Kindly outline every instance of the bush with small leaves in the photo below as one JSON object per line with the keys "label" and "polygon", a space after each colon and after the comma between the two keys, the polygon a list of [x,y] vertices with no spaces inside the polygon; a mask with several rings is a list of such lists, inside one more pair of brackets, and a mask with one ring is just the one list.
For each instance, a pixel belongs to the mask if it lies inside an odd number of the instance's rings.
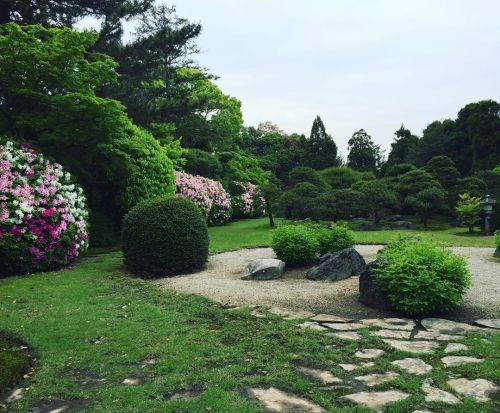
{"label": "bush with small leaves", "polygon": [[187,198],[158,198],[145,201],[132,208],[124,218],[122,231],[123,253],[126,267],[134,274],[143,278],[151,278],[193,272],[202,268],[208,259],[208,251],[209,241],[206,220],[194,203]]}
{"label": "bush with small leaves", "polygon": [[375,270],[378,285],[386,292],[390,302],[394,308],[408,315],[419,317],[427,316],[433,313],[446,311],[460,303],[462,297],[470,285],[470,278],[465,259],[454,255],[450,250],[439,247],[430,242],[411,238],[413,239],[402,239],[389,245],[380,252],[381,262]]}
{"label": "bush with small leaves", "polygon": [[318,254],[323,255],[330,252],[336,252],[344,249],[353,247],[355,243],[354,233],[346,227],[342,225],[335,225],[330,228],[323,226],[317,228],[315,232],[319,245]]}
{"label": "bush with small leaves", "polygon": [[308,265],[314,262],[319,247],[319,243],[315,234],[314,230],[303,225],[281,225],[273,232],[272,241],[272,247],[278,259],[284,261],[287,265],[292,266]]}

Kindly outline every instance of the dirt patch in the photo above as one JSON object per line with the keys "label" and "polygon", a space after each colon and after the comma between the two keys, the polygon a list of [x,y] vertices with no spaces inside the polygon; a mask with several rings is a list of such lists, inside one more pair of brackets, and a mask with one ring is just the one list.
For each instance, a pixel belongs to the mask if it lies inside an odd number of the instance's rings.
{"label": "dirt patch", "polygon": [[[358,277],[352,277],[348,279],[334,282],[313,281],[305,279],[306,268],[286,269],[283,277],[279,280],[261,281],[244,281],[240,279],[241,272],[247,263],[257,258],[273,258],[274,254],[271,248],[255,248],[222,253],[210,256],[206,269],[197,273],[160,279],[153,281],[162,288],[203,295],[224,304],[238,306],[246,305],[251,306],[277,307],[298,311],[310,311],[316,313],[327,313],[357,319],[390,316],[394,313],[371,309],[358,302]],[[466,321],[481,317],[494,318],[500,317],[500,309],[497,304],[500,297],[500,265],[492,261],[493,248],[484,248],[452,247],[455,253],[466,257],[472,276],[473,285],[464,300],[464,304],[452,314],[446,314],[450,318]],[[355,247],[367,262],[372,261],[382,245],[360,245]]]}

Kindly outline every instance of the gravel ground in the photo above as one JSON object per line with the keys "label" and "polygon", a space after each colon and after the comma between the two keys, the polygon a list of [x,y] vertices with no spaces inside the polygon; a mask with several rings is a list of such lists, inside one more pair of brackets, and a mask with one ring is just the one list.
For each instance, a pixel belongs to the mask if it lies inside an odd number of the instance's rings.
{"label": "gravel ground", "polygon": [[[394,314],[368,308],[358,302],[358,276],[335,282],[312,281],[305,279],[306,268],[286,270],[282,279],[269,281],[240,281],[240,273],[247,263],[255,259],[275,257],[271,248],[254,248],[211,255],[206,269],[198,273],[154,280],[163,289],[174,289],[181,292],[200,294],[226,305],[237,306],[245,305],[252,306],[275,307],[297,311],[310,311],[316,313],[328,313],[356,319],[370,317],[389,316]],[[472,286],[464,299],[463,306],[444,316],[461,321],[471,321],[476,318],[500,318],[500,262],[492,258],[494,249],[488,248],[451,247],[455,253],[466,257],[472,276]],[[373,260],[381,245],[360,245],[355,247],[368,263]]]}

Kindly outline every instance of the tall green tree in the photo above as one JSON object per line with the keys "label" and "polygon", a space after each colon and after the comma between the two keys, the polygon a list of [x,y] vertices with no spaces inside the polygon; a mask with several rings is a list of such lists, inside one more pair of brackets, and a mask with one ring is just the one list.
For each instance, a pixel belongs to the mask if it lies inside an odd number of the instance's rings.
{"label": "tall green tree", "polygon": [[323,169],[331,166],[335,166],[339,164],[337,150],[337,146],[332,137],[328,134],[321,118],[317,116],[313,123],[307,149],[308,165],[316,169]]}
{"label": "tall green tree", "polygon": [[468,226],[469,233],[473,233],[474,227],[481,219],[480,212],[481,214],[481,198],[472,196],[468,193],[464,193],[459,195],[458,201],[457,205],[455,209],[458,215],[459,221]]}
{"label": "tall green tree", "polygon": [[361,129],[354,133],[348,142],[348,147],[349,153],[347,158],[349,166],[354,169],[364,171],[370,171],[376,173],[380,165],[382,158],[382,153],[380,145],[375,145],[371,137],[364,129]]}
{"label": "tall green tree", "polygon": [[437,180],[445,190],[449,190],[455,186],[457,182],[460,177],[460,173],[456,167],[453,161],[449,157],[442,155],[433,157],[426,165],[422,168],[429,173],[433,178]]}
{"label": "tall green tree", "polygon": [[395,132],[395,136],[394,141],[391,145],[391,149],[389,153],[387,161],[389,164],[408,163],[414,163],[412,158],[415,150],[419,143],[419,138],[411,133],[411,131],[402,124],[400,128]]}

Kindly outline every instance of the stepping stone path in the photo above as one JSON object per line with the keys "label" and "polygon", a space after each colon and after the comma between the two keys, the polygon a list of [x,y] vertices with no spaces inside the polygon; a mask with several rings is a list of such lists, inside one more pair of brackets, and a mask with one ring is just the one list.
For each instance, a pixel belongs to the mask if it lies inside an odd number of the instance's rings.
{"label": "stepping stone path", "polygon": [[249,390],[250,395],[258,399],[267,411],[279,413],[290,413],[294,412],[307,413],[322,413],[326,411],[323,408],[307,400],[284,392],[278,389],[272,387],[267,389],[255,388]]}
{"label": "stepping stone path", "polygon": [[273,307],[269,309],[269,313],[283,317],[284,319],[291,320],[309,318],[315,315],[314,314],[314,313],[306,311],[292,311],[275,307]]}
{"label": "stepping stone path", "polygon": [[358,341],[362,339],[362,336],[360,335],[356,332],[346,331],[348,332],[343,332],[333,333],[332,336],[345,340]]}
{"label": "stepping stone path", "polygon": [[[318,331],[337,339],[354,341],[362,343],[365,338],[357,330],[370,329],[371,340],[365,340],[373,344],[373,339],[379,339],[395,350],[416,354],[432,355],[439,351],[447,354],[440,359],[445,368],[457,366],[468,363],[481,363],[483,359],[469,356],[453,355],[453,353],[470,350],[467,345],[456,342],[463,340],[467,332],[491,333],[500,330],[500,319],[476,320],[476,326],[438,318],[424,318],[418,326],[414,320],[403,318],[364,319],[357,321],[327,314],[319,314],[302,323],[298,327]],[[319,382],[323,387],[316,386],[316,390],[332,391],[343,389],[343,399],[382,413],[388,404],[407,399],[411,394],[398,390],[389,388],[384,391],[372,391],[373,387],[384,384],[389,387],[391,382],[401,377],[400,373],[394,371],[374,372],[368,370],[377,366],[377,360],[387,353],[381,348],[364,348],[360,346],[354,354],[360,363],[340,363],[335,366],[344,370],[342,378],[336,377],[332,372],[303,366],[297,367],[297,372],[308,378]],[[421,386],[427,403],[442,403],[454,406],[462,403],[459,395],[473,398],[480,402],[489,401],[494,392],[500,391],[500,387],[492,382],[481,378],[472,380],[455,375],[448,371],[448,386],[455,394],[437,387],[430,377],[425,379]],[[267,411],[288,413],[297,412],[325,412],[324,408],[308,400],[272,387],[267,389],[255,388],[250,390],[250,394],[259,400]],[[434,366],[415,356],[391,361],[390,365],[407,373],[418,376],[426,375],[432,372]],[[325,345],[325,348],[334,350],[344,347],[346,343]],[[286,317],[291,316],[287,311],[271,311]],[[433,413],[423,408],[412,413]],[[366,373],[355,375],[357,369],[367,369]],[[351,389],[357,389],[353,394],[345,394]],[[300,318],[309,318],[302,313]],[[491,342],[483,337],[483,341]]]}
{"label": "stepping stone path", "polygon": [[432,366],[426,363],[422,360],[418,358],[404,358],[406,359],[396,360],[391,363],[391,364],[404,370],[408,373],[413,374],[420,375],[429,373],[432,369]]}
{"label": "stepping stone path", "polygon": [[439,348],[439,344],[435,342],[425,341],[405,341],[399,340],[383,339],[384,342],[389,345],[395,349],[411,353],[422,354],[432,354],[435,350]]}
{"label": "stepping stone path", "polygon": [[458,343],[449,343],[445,349],[444,351],[448,354],[457,352],[465,350],[469,349],[467,348],[469,347],[464,344]]}
{"label": "stepping stone path", "polygon": [[383,412],[384,406],[390,403],[406,399],[410,395],[400,391],[390,390],[389,391],[375,392],[361,392],[349,395],[342,397],[344,398],[358,404],[363,405],[374,410],[378,412]]}
{"label": "stepping stone path", "polygon": [[308,377],[319,381],[323,384],[342,383],[342,379],[335,377],[331,372],[322,370],[305,367],[299,367],[298,370],[299,372]]}
{"label": "stepping stone path", "polygon": [[438,388],[432,386],[433,380],[429,378],[423,382],[422,387],[422,391],[426,394],[425,399],[426,402],[439,402],[454,405],[460,403],[460,400],[452,394]]}
{"label": "stepping stone path", "polygon": [[482,362],[485,360],[483,359],[479,359],[474,357],[464,356],[446,356],[441,359],[441,360],[446,367],[451,367],[458,366],[469,363],[477,363]]}
{"label": "stepping stone path", "polygon": [[447,383],[453,390],[465,396],[470,397],[478,401],[483,402],[489,401],[490,399],[489,395],[492,393],[500,390],[500,388],[490,381],[483,379],[470,380],[463,378],[449,380]]}
{"label": "stepping stone path", "polygon": [[356,358],[367,359],[374,359],[378,358],[384,354],[384,350],[378,349],[363,349],[359,351],[358,351],[354,354]]}
{"label": "stepping stone path", "polygon": [[387,372],[382,374],[368,374],[363,376],[359,376],[355,377],[355,380],[363,382],[367,386],[371,387],[388,382],[400,377],[399,373],[391,372]]}

